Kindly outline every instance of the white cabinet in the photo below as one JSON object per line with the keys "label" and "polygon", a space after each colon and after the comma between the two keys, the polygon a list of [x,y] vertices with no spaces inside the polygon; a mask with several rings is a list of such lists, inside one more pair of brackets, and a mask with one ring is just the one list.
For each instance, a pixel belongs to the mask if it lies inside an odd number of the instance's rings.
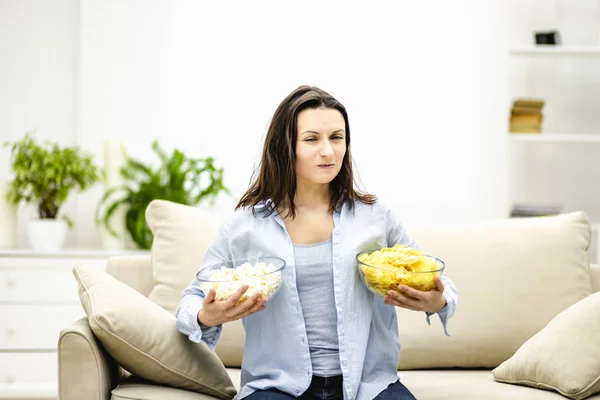
{"label": "white cabinet", "polygon": [[6,328],[0,331],[0,349],[9,350],[54,349],[57,344],[57,339],[60,331],[73,322],[83,316],[81,306],[77,304],[42,304],[0,304],[0,321],[5,321]]}
{"label": "white cabinet", "polygon": [[4,251],[0,250],[0,399],[56,399],[58,374],[57,344],[60,331],[86,314],[80,304],[76,282],[72,272],[73,266],[78,262],[104,270],[108,257],[126,254],[97,251],[66,251],[58,253],[37,253],[25,250]]}

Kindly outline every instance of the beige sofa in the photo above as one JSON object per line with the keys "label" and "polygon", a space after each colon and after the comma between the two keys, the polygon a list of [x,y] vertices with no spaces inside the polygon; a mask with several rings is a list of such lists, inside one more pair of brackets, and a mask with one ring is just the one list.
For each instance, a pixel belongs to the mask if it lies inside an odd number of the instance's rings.
{"label": "beige sofa", "polygon": [[[420,400],[449,399],[559,399],[564,398],[555,392],[495,382],[491,370],[513,355],[517,349],[564,309],[600,289],[600,265],[587,265],[586,252],[590,240],[589,223],[583,212],[564,216],[534,220],[491,221],[479,224],[448,228],[416,229],[411,232],[421,247],[445,260],[448,274],[454,281],[460,293],[458,308],[448,327],[451,337],[446,337],[438,318],[432,318],[431,326],[426,325],[424,314],[398,309],[400,334],[402,346],[399,374],[404,383]],[[61,333],[59,341],[59,398],[63,400],[114,399],[175,400],[212,398],[200,394],[141,381],[124,371],[106,352],[91,330],[87,319],[80,319]],[[147,296],[155,285],[156,274],[149,257],[122,257],[109,260],[107,268],[108,273]],[[239,388],[241,360],[244,340],[243,329],[239,321],[226,325],[216,351],[230,373],[233,381]],[[600,399],[597,393],[589,399]]]}

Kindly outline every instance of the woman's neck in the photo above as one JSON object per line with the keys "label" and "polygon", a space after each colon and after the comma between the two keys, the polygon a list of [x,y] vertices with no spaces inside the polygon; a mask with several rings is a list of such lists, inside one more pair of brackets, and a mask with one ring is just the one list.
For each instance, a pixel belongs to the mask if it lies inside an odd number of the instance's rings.
{"label": "woman's neck", "polygon": [[309,184],[298,181],[294,201],[296,208],[301,209],[317,209],[325,207],[329,208],[330,200],[330,193],[329,184]]}

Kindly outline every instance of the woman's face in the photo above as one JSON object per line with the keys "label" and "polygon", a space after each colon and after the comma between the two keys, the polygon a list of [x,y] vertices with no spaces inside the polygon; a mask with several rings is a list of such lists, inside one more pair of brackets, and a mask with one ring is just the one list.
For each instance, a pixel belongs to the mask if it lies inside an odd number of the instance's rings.
{"label": "woman's face", "polygon": [[338,110],[327,108],[318,108],[314,109],[305,109],[298,114],[297,123],[297,130],[298,134],[296,146],[296,175],[298,180],[305,183],[311,183],[328,184],[335,178],[341,169],[346,150],[346,141],[345,122],[343,116]]}

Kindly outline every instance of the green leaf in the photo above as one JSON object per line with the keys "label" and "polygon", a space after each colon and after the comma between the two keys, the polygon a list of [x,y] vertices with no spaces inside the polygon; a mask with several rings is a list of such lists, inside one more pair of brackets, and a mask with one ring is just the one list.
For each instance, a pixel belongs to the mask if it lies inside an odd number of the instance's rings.
{"label": "green leaf", "polygon": [[112,235],[114,231],[110,225],[110,219],[118,207],[123,206],[125,210],[125,227],[132,240],[139,249],[147,249],[151,248],[153,237],[145,219],[145,211],[151,200],[162,199],[188,205],[195,205],[206,199],[213,200],[221,193],[230,193],[223,183],[223,169],[215,167],[215,161],[214,157],[198,158],[191,158],[176,148],[170,155],[161,148],[158,141],[154,140],[152,144],[152,149],[159,163],[155,169],[151,163],[145,163],[128,157],[125,164],[120,171],[121,175],[126,182],[122,185],[108,190],[103,196],[96,208],[96,222],[105,227]]}
{"label": "green leaf", "polygon": [[105,226],[107,230],[112,236],[116,238],[121,238],[118,234],[112,227],[110,223],[111,216],[115,213],[118,207],[126,203],[129,198],[125,197],[115,201],[109,206],[101,222]]}
{"label": "green leaf", "polygon": [[65,215],[63,215],[62,218],[67,224],[70,229],[72,229],[74,225],[74,224],[71,218]]}
{"label": "green leaf", "polygon": [[97,224],[102,223],[102,220],[106,220],[106,217],[101,217],[102,211],[102,207],[107,205],[104,203],[109,203],[108,208],[112,207],[111,206],[109,201],[110,197],[116,194],[121,196],[128,195],[124,198],[127,199],[131,197],[131,189],[125,184],[116,186],[109,189],[104,193],[97,206],[95,212],[95,220]]}

